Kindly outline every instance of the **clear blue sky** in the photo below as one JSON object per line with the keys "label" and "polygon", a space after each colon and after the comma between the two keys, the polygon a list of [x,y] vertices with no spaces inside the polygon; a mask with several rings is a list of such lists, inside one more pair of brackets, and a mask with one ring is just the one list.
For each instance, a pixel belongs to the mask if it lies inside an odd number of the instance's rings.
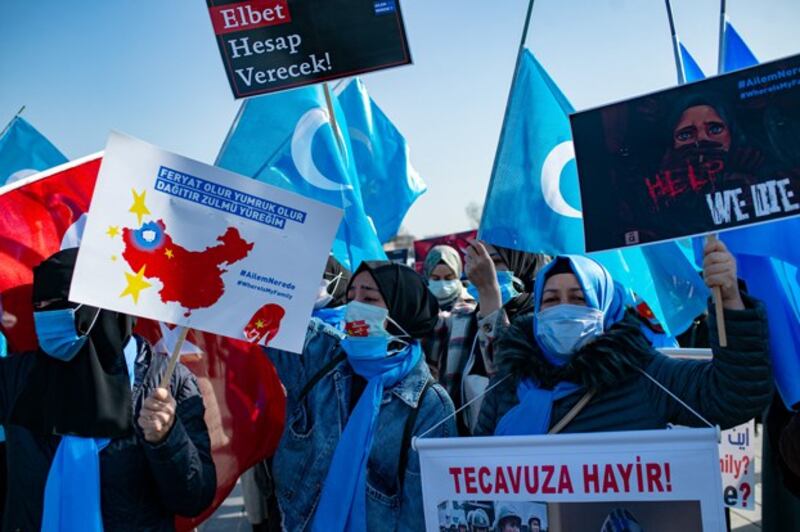
{"label": "clear blue sky", "polygon": [[[121,130],[163,147],[206,162],[212,163],[238,108],[227,83],[203,0],[154,0],[122,1],[4,0],[0,5],[0,122],[6,123],[23,103],[27,106],[24,116],[71,159],[102,149],[109,129]],[[482,202],[488,183],[528,0],[402,0],[415,65],[364,76],[369,92],[409,140],[414,162],[430,189],[411,209],[404,226],[419,237],[469,228],[465,208],[469,202]],[[528,44],[578,110],[673,86],[676,80],[664,0],[536,0]],[[761,61],[800,53],[800,0],[728,0],[728,16]],[[707,74],[716,71],[719,0],[672,0],[679,35]]]}

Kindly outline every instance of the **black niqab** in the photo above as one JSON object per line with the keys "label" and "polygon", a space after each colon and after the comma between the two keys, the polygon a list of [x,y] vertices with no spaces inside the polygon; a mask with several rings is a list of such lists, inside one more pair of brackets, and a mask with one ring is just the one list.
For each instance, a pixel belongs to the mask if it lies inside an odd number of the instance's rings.
{"label": "black niqab", "polygon": [[[72,360],[66,362],[55,359],[40,350],[35,354],[37,360],[12,412],[11,423],[27,427],[36,434],[66,434],[88,437],[114,438],[127,434],[131,429],[131,397],[130,382],[122,350],[131,337],[134,321],[132,317],[111,311],[82,306],[75,313],[76,328],[82,335],[89,327],[97,314],[97,319],[90,331],[86,342]],[[77,307],[67,300],[77,254],[77,247],[57,252],[34,269],[33,297],[35,303],[56,300],[45,309],[52,310]]]}
{"label": "black niqab", "polygon": [[[439,306],[437,301],[428,288],[423,278],[412,269],[406,266],[386,261],[361,262],[353,277],[364,271],[368,271],[373,277],[388,308],[389,316],[402,327],[404,331],[414,339],[420,339],[429,335],[435,327],[438,320]],[[396,337],[405,335],[390,320],[387,330]]]}

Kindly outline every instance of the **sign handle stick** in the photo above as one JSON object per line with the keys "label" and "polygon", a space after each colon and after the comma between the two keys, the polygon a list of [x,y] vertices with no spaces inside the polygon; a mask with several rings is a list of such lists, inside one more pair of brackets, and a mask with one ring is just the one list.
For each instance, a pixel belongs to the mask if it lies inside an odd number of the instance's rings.
{"label": "sign handle stick", "polygon": [[170,357],[166,371],[160,383],[160,387],[169,390],[169,384],[173,373],[177,364],[183,344],[189,331],[189,327],[182,327]]}
{"label": "sign handle stick", "polygon": [[[721,287],[717,286],[712,288],[716,317],[717,329],[720,347],[727,347],[727,337],[724,316],[724,310],[722,304],[722,300]],[[717,241],[717,237],[715,233],[708,236],[708,242],[712,243]]]}
{"label": "sign handle stick", "polygon": [[341,153],[345,153],[343,142],[343,138],[337,122],[332,100],[332,96],[329,83],[325,82],[323,85],[326,103],[332,129]]}

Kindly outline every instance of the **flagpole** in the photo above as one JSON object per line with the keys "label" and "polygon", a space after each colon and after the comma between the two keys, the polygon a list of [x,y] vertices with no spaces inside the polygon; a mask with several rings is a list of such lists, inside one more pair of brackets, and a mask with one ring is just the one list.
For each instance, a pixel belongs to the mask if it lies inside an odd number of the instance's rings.
{"label": "flagpole", "polygon": [[234,131],[237,127],[241,117],[249,100],[245,99],[240,105],[234,120],[226,136],[215,160],[214,165],[217,166],[223,154],[226,150],[230,141]]}
{"label": "flagpole", "polygon": [[343,137],[337,121],[332,99],[331,90],[328,82],[324,82],[323,86],[326,103],[328,110],[330,122],[339,148],[342,155],[345,153],[345,148],[343,144]]}
{"label": "flagpole", "polygon": [[10,127],[14,120],[25,110],[26,106],[27,105],[22,105],[22,106],[17,112],[9,121],[0,133],[0,137],[2,137]]}
{"label": "flagpole", "polygon": [[726,0],[721,0],[720,19],[719,41],[718,64],[718,74],[723,73],[724,69],[726,52],[725,47],[726,17]]}
{"label": "flagpole", "polygon": [[678,84],[682,85],[686,82],[684,68],[677,35],[675,28],[672,10],[670,0],[665,0],[673,47],[675,61],[677,70]]}
{"label": "flagpole", "polygon": [[[493,184],[493,178],[496,172],[499,157],[505,138],[506,125],[508,120],[511,106],[511,98],[520,67],[521,60],[528,34],[534,4],[535,0],[529,0],[528,8],[517,54],[515,66],[509,90],[498,142],[485,198],[488,198]],[[486,208],[486,203],[484,200],[483,211],[484,213]]]}

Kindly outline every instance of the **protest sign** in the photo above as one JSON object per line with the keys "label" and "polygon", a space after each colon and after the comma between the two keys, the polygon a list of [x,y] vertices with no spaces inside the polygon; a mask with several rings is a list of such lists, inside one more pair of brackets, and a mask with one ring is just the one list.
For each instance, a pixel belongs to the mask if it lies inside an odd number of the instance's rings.
{"label": "protest sign", "polygon": [[387,250],[385,252],[388,260],[395,263],[400,264],[407,266],[413,267],[413,260],[410,256],[410,249],[406,248],[400,248],[402,249]]}
{"label": "protest sign", "polygon": [[300,353],[333,237],[341,218],[341,210],[262,183],[165,151],[138,140],[113,132],[108,142],[97,179],[70,292],[71,301],[184,326]]}
{"label": "protest sign", "polygon": [[608,519],[626,521],[648,531],[725,531],[725,521],[722,509],[717,431],[713,429],[686,429],[533,436],[418,439],[414,441],[420,457],[426,527],[428,531],[439,531],[449,510],[483,509],[497,528],[503,516],[513,515],[526,525],[532,517],[538,517],[540,526],[552,532],[579,530],[600,530]]}
{"label": "protest sign", "polygon": [[345,77],[411,63],[399,0],[259,0],[207,0],[212,25],[230,84],[236,99]]}
{"label": "protest sign", "polygon": [[469,240],[477,238],[477,230],[467,231],[418,240],[414,242],[415,267],[418,273],[422,273],[425,259],[430,249],[438,245],[447,245],[456,249],[461,257],[462,265],[464,261],[464,251],[469,245]]}
{"label": "protest sign", "polygon": [[669,240],[782,219],[800,215],[800,55],[573,115],[571,119],[580,183],[587,252]]}
{"label": "protest sign", "polygon": [[755,420],[722,432],[722,438],[720,444],[720,465],[722,474],[723,500],[726,506],[755,511],[755,488],[756,484],[755,465]]}

